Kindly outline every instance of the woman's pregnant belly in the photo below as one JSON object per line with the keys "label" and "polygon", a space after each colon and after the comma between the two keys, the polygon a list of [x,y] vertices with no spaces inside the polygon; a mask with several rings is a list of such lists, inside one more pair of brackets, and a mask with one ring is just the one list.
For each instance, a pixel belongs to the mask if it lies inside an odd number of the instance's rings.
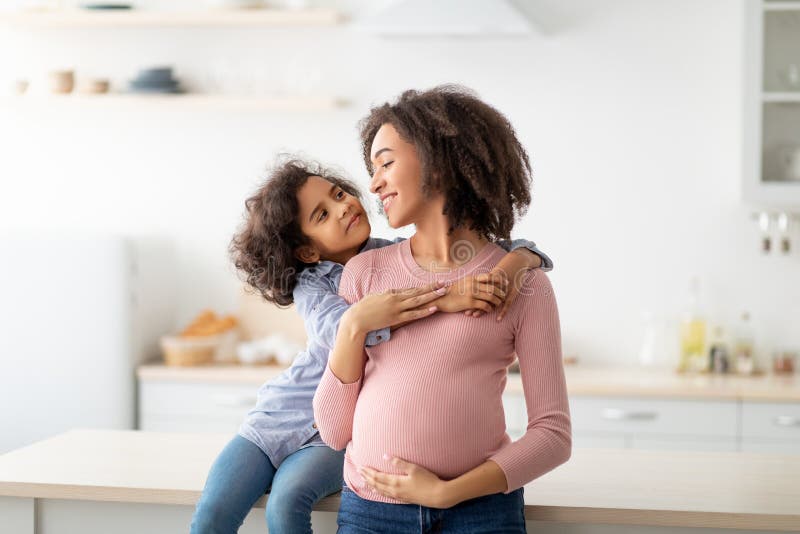
{"label": "woman's pregnant belly", "polygon": [[484,462],[508,441],[499,386],[490,379],[464,387],[467,382],[452,373],[425,377],[397,376],[396,371],[387,369],[393,376],[392,380],[378,379],[375,375],[365,378],[355,409],[350,458],[356,466],[366,466],[386,472],[394,473],[399,472],[382,456],[398,457],[426,468],[444,480],[455,478]]}

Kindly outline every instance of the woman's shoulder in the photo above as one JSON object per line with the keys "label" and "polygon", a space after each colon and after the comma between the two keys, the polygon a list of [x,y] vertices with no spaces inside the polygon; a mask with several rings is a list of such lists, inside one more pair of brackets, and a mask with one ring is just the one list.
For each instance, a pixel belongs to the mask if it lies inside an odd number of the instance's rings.
{"label": "woman's shoulder", "polygon": [[555,299],[553,287],[549,275],[541,269],[534,269],[521,276],[516,280],[510,281],[518,288],[518,295],[515,303],[520,305],[511,307],[522,308],[530,306],[536,307]]}

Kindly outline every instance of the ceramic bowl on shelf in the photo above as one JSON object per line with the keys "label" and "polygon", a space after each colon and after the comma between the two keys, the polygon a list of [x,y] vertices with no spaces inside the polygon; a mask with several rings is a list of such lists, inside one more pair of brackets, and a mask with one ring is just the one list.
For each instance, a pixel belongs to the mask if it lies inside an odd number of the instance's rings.
{"label": "ceramic bowl on shelf", "polygon": [[79,92],[85,94],[100,94],[109,93],[110,83],[108,79],[101,79],[90,79],[80,84],[79,88]]}
{"label": "ceramic bowl on shelf", "polygon": [[135,78],[129,82],[129,91],[135,93],[162,93],[173,94],[182,92],[179,81],[173,78],[173,71],[172,67],[159,66],[140,70]]}

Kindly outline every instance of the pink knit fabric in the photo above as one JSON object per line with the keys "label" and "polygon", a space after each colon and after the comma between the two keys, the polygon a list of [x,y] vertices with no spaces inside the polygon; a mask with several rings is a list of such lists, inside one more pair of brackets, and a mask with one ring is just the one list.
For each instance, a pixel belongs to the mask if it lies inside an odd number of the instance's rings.
{"label": "pink knit fabric", "polygon": [[[314,399],[315,418],[323,440],[335,450],[346,448],[344,478],[348,486],[362,498],[388,503],[398,503],[367,488],[356,466],[366,466],[385,472],[398,473],[383,456],[396,456],[424,467],[444,479],[453,479],[490,459],[497,463],[505,474],[509,493],[564,463],[571,455],[571,427],[567,393],[562,362],[560,328],[556,302],[548,276],[538,269],[527,274],[520,293],[505,319],[498,323],[494,312],[475,319],[460,313],[438,313],[395,330],[390,341],[366,349],[368,357],[361,380],[344,385],[327,366]],[[439,281],[452,281],[463,276],[489,272],[506,253],[494,244],[485,245],[469,262],[452,271],[434,274],[419,267],[411,254],[410,239],[400,243],[360,254],[346,264],[338,292],[351,304],[370,293]],[[515,351],[519,358],[528,416],[527,433],[514,443],[507,434],[501,396],[506,384],[507,367],[513,362]]]}

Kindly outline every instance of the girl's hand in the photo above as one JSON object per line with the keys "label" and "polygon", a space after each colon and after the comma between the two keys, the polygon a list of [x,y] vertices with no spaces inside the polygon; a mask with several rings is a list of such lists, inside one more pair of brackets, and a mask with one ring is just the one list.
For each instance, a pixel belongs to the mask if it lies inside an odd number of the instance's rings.
{"label": "girl's hand", "polygon": [[438,311],[437,301],[448,291],[440,282],[423,286],[404,289],[394,289],[378,293],[369,294],[356,303],[348,310],[349,318],[356,326],[358,330],[364,333],[385,328],[405,324],[430,315]]}
{"label": "girl's hand", "polygon": [[[518,295],[526,274],[529,270],[541,267],[541,258],[528,249],[520,248],[508,253],[489,273],[478,275],[476,278],[480,283],[498,276],[505,279],[507,284],[507,290],[501,307],[497,317],[497,321],[502,320]],[[479,317],[484,314],[485,310],[478,309],[465,312],[474,317]]]}
{"label": "girl's hand", "polygon": [[440,311],[449,312],[458,312],[480,310],[484,313],[488,313],[498,306],[502,304],[506,296],[507,279],[500,273],[490,273],[485,275],[480,275],[475,277],[469,276],[454,281],[448,288],[448,292],[437,304]]}
{"label": "girl's hand", "polygon": [[358,471],[370,487],[382,495],[408,503],[437,508],[447,508],[455,504],[449,502],[446,490],[446,482],[440,479],[436,475],[420,466],[395,457],[390,463],[404,474],[391,474],[382,472],[366,467],[359,468]]}

